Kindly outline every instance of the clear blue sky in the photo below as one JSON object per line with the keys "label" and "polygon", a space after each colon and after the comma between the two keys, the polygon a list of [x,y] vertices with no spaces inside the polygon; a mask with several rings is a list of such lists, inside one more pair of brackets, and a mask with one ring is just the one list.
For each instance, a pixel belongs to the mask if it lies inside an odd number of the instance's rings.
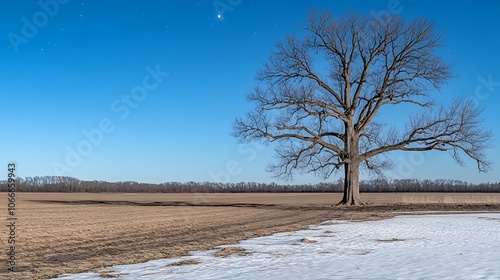
{"label": "clear blue sky", "polygon": [[[453,64],[455,77],[442,91],[438,99],[447,102],[458,96],[474,97],[478,88],[480,98],[476,98],[484,110],[485,126],[495,133],[494,148],[488,151],[494,169],[486,174],[478,173],[472,161],[467,161],[467,167],[459,167],[446,153],[430,152],[422,156],[405,153],[392,153],[397,168],[387,173],[394,178],[447,178],[477,182],[500,181],[500,128],[498,124],[500,113],[500,4],[496,1],[417,1],[403,0],[391,6],[391,1],[273,1],[229,0],[211,1],[113,1],[41,0],[45,8],[33,1],[2,1],[0,12],[0,33],[3,37],[0,47],[1,100],[0,121],[1,130],[0,153],[3,167],[12,161],[18,163],[18,176],[63,175],[89,180],[158,182],[173,181],[246,181],[269,182],[273,180],[264,168],[272,160],[273,148],[238,144],[231,134],[233,120],[251,108],[244,98],[256,85],[255,74],[268,57],[275,43],[289,34],[300,32],[299,25],[304,24],[307,11],[312,7],[331,10],[335,15],[341,15],[346,11],[356,11],[362,14],[377,14],[384,10],[395,12],[406,18],[420,16],[434,20],[443,36],[442,55]],[[322,180],[307,175],[297,175],[293,183],[314,183]],[[399,112],[388,112],[387,117],[403,118]],[[481,86],[489,78],[494,86]],[[230,6],[225,12],[222,4]]]}

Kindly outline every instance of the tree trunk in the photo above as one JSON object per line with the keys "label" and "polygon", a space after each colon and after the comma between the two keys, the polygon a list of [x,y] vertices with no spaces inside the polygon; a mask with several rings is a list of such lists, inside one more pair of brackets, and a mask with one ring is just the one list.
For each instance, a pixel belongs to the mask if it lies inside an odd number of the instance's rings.
{"label": "tree trunk", "polygon": [[342,201],[338,204],[349,205],[360,205],[359,182],[359,175],[360,161],[357,159],[359,155],[359,138],[356,134],[352,122],[345,122],[345,134],[346,138],[345,145],[345,159],[348,159],[347,163],[344,164],[345,175],[344,182],[344,195]]}
{"label": "tree trunk", "polygon": [[359,171],[360,163],[352,162],[344,165],[345,172],[344,187],[344,193],[342,201],[338,204],[349,205],[358,205],[362,202],[360,201],[359,184]]}

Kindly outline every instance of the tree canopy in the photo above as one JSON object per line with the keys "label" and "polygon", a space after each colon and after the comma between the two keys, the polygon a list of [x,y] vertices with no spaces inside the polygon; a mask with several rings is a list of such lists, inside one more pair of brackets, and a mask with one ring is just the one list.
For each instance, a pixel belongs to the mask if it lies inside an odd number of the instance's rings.
{"label": "tree canopy", "polygon": [[[492,134],[482,128],[480,114],[482,110],[466,99],[458,98],[449,106],[440,105],[434,94],[451,79],[451,67],[437,54],[440,38],[433,23],[425,19],[418,18],[408,21],[398,16],[393,16],[381,21],[373,17],[348,14],[343,17],[333,17],[327,12],[311,11],[304,29],[306,34],[302,39],[290,34],[283,42],[278,42],[268,61],[256,76],[259,86],[246,97],[255,105],[255,109],[235,121],[233,134],[243,142],[256,141],[275,142],[276,161],[267,168],[279,178],[290,178],[296,171],[311,172],[326,179],[343,167],[345,175],[343,204],[359,204],[359,170],[361,166],[378,173],[392,165],[383,155],[394,150],[420,152],[432,150],[449,151],[458,164],[464,164],[463,155],[476,161],[478,171],[487,171],[490,164],[484,155]],[[421,109],[409,116],[404,128],[398,128],[379,121],[377,117],[382,108],[390,108],[407,104]]]}

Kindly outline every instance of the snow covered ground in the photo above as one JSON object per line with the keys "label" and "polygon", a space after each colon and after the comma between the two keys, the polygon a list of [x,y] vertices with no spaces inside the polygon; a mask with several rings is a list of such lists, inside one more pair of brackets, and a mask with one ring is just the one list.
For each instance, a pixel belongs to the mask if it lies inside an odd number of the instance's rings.
{"label": "snow covered ground", "polygon": [[[217,250],[193,252],[191,256],[179,258],[156,260],[145,263],[110,267],[120,279],[500,279],[500,214],[482,214],[429,215],[421,216],[402,216],[380,221],[360,222],[335,221],[332,225],[311,226],[308,230],[283,233],[241,241],[239,245],[221,246],[225,247],[240,247],[251,253],[243,256],[235,254],[225,258],[213,256]],[[56,279],[102,279],[99,273],[90,272],[81,274],[63,275]],[[169,264],[188,259],[198,260],[198,264],[179,266],[167,266]],[[304,238],[316,241],[316,243],[305,243],[300,241]]]}

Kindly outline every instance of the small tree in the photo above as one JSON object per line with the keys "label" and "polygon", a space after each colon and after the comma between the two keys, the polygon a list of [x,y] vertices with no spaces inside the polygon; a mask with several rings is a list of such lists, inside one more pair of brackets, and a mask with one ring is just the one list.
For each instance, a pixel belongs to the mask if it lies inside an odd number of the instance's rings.
{"label": "small tree", "polygon": [[[435,33],[433,23],[423,19],[417,19],[407,22],[395,16],[381,22],[374,18],[347,14],[344,18],[333,18],[327,13],[313,12],[309,14],[306,36],[301,40],[289,35],[284,42],[278,43],[268,62],[258,74],[257,79],[265,86],[257,88],[246,97],[256,105],[255,109],[235,121],[233,134],[243,142],[261,140],[276,143],[276,154],[278,161],[267,168],[279,178],[290,178],[296,170],[315,173],[326,178],[343,167],[345,174],[343,204],[356,205],[360,203],[359,188],[359,169],[363,166],[374,172],[379,172],[392,164],[380,155],[393,151],[450,151],[453,158],[463,166],[461,155],[466,155],[475,161],[480,172],[487,171],[489,164],[483,154],[492,135],[481,128],[480,111],[470,100],[458,99],[449,107],[438,106],[434,101],[430,89],[439,89],[450,77],[450,66],[435,54],[440,38]],[[420,113],[412,114],[404,128],[388,127],[375,118],[382,108],[407,104],[422,108]]]}

